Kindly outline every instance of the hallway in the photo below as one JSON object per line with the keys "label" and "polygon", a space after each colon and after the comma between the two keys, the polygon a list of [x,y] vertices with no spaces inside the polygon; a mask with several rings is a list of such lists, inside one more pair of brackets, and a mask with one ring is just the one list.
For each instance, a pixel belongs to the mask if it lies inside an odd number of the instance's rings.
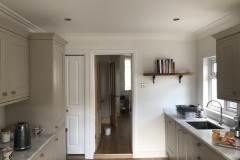
{"label": "hallway", "polygon": [[105,126],[107,125],[102,125],[102,130],[101,141],[97,150],[95,153],[96,154],[121,154],[132,153],[132,129],[131,112],[127,112],[125,113],[121,113],[117,118],[118,127],[117,128],[111,127],[111,135],[105,135]]}

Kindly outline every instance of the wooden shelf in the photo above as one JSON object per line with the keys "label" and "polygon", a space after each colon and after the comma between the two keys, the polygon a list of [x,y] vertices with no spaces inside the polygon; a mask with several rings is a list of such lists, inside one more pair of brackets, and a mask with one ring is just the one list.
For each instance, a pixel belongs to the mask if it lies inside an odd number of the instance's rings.
{"label": "wooden shelf", "polygon": [[158,76],[173,76],[178,75],[179,77],[179,83],[181,83],[181,78],[182,80],[183,75],[192,75],[195,73],[191,72],[184,72],[180,73],[144,73],[143,76],[152,76],[153,78],[153,83],[155,83],[155,77]]}

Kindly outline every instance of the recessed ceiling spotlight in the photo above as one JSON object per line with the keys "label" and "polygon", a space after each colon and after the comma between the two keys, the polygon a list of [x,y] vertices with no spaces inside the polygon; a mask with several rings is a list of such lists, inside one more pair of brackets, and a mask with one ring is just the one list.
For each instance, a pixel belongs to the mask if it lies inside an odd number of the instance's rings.
{"label": "recessed ceiling spotlight", "polygon": [[66,18],[63,20],[67,21],[71,21],[71,18]]}
{"label": "recessed ceiling spotlight", "polygon": [[179,21],[181,19],[179,18],[174,18],[173,21]]}

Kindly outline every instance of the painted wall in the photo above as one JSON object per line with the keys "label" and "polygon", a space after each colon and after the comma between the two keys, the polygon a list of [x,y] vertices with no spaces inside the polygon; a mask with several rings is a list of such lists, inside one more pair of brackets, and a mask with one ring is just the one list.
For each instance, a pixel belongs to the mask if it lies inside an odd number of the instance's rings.
{"label": "painted wall", "polygon": [[[143,76],[143,73],[148,72],[155,72],[154,63],[157,58],[172,58],[176,63],[176,71],[187,71],[196,72],[196,41],[192,36],[186,35],[163,35],[146,37],[145,35],[141,36],[135,35],[118,36],[90,35],[89,36],[83,35],[73,35],[61,34],[61,36],[69,42],[66,49],[79,49],[90,50],[109,49],[113,50],[120,49],[124,50],[128,49],[136,51],[136,64],[134,70],[135,80],[137,88],[133,94],[136,94],[136,102],[133,107],[136,114],[136,120],[134,124],[135,128],[134,137],[135,141],[133,145],[134,157],[162,157],[166,156],[165,143],[165,129],[163,108],[175,108],[175,104],[196,104],[196,76],[183,76],[182,83],[178,83],[178,76],[162,77],[157,77],[155,85],[152,82],[152,77],[147,77]],[[146,83],[146,88],[141,88],[141,83]]]}

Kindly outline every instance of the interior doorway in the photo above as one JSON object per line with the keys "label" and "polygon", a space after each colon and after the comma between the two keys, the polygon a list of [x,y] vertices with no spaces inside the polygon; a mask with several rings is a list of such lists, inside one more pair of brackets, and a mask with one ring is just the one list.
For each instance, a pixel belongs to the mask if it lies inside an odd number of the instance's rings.
{"label": "interior doorway", "polygon": [[[100,136],[102,137],[95,139],[95,154],[132,154],[132,108],[131,110],[132,102],[132,98],[131,83],[132,79],[131,72],[131,63],[132,57],[130,53],[125,55],[95,55],[94,60],[95,58],[95,67],[95,97],[96,104],[100,101],[100,110],[102,111],[96,112],[95,110],[95,137],[98,137],[99,129],[101,127]],[[109,127],[111,132],[109,135]],[[99,128],[99,122],[101,125]],[[99,119],[98,117],[102,117]]]}

